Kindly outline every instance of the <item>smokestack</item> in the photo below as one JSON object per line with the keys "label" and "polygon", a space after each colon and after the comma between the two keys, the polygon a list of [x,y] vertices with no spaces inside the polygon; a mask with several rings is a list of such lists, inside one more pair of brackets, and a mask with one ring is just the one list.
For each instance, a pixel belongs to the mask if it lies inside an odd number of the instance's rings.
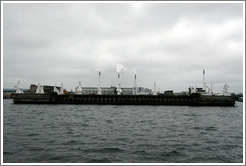
{"label": "smokestack", "polygon": [[152,93],[153,95],[157,95],[156,86],[156,82],[154,82],[154,88]]}
{"label": "smokestack", "polygon": [[206,93],[206,88],[205,75],[205,69],[203,69],[203,91],[204,89]]}
{"label": "smokestack", "polygon": [[211,82],[211,94],[213,94],[213,84]]}
{"label": "smokestack", "polygon": [[101,72],[99,70],[99,76],[98,85],[98,89],[97,94],[100,95],[102,94],[101,88],[100,81]]}
{"label": "smokestack", "polygon": [[117,95],[121,95],[122,91],[120,85],[120,74],[118,72],[118,86],[116,90],[117,91]]}
{"label": "smokestack", "polygon": [[98,82],[99,80],[98,84],[100,88],[100,80],[101,72],[99,70],[99,79]]}
{"label": "smokestack", "polygon": [[118,72],[118,84],[120,87],[120,74]]}
{"label": "smokestack", "polygon": [[136,95],[137,93],[137,88],[136,79],[136,75],[135,73],[134,79],[134,83],[133,94]]}

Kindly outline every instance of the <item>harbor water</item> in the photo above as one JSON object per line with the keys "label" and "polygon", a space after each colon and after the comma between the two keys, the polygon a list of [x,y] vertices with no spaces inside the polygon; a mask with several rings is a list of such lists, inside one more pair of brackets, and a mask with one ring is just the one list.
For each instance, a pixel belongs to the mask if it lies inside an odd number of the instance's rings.
{"label": "harbor water", "polygon": [[12,99],[4,99],[3,104],[3,163],[243,163],[243,103],[236,103],[237,107],[202,107],[180,106],[142,106],[98,105],[37,105],[13,104]]}

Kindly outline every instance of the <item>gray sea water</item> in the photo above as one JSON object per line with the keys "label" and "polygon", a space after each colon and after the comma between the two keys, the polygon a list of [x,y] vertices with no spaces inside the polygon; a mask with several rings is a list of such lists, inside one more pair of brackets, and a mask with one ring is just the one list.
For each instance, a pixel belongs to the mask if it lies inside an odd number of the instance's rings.
{"label": "gray sea water", "polygon": [[237,103],[237,107],[201,107],[179,106],[132,106],[102,105],[26,105],[22,104],[18,105],[12,103],[12,100],[3,100],[3,162],[6,163],[243,163],[243,103]]}

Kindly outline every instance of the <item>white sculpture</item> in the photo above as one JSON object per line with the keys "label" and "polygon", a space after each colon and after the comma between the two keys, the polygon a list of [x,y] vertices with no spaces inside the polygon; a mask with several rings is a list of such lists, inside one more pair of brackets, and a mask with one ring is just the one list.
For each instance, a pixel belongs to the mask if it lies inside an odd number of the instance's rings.
{"label": "white sculpture", "polygon": [[16,93],[25,93],[21,90],[23,89],[19,87],[20,82],[19,80],[16,86],[14,86],[17,90],[16,89]]}
{"label": "white sculpture", "polygon": [[65,93],[64,92],[63,83],[61,83],[61,87],[59,92],[57,93],[61,95]]}
{"label": "white sculpture", "polygon": [[53,91],[54,92],[59,93],[59,91],[56,87],[56,86],[55,84]]}
{"label": "white sculpture", "polygon": [[230,95],[228,91],[229,86],[226,84],[224,86],[221,94],[227,96],[229,96]]}
{"label": "white sculpture", "polygon": [[38,85],[35,93],[38,94],[44,94],[43,86],[38,83]]}
{"label": "white sculpture", "polygon": [[82,94],[82,89],[83,91],[80,80],[79,82],[79,86],[75,88],[76,95],[77,94]]}

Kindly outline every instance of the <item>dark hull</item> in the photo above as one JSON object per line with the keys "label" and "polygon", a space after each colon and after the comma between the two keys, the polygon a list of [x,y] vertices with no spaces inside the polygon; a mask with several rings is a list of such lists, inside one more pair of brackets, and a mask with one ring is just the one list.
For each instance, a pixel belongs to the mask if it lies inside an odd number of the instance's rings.
{"label": "dark hull", "polygon": [[51,94],[12,94],[12,97],[15,104],[87,104],[110,105],[178,105],[183,106],[181,105],[196,106],[235,106],[235,101],[229,96],[202,96],[198,94],[186,95],[80,95],[72,94],[58,95],[55,93]]}

